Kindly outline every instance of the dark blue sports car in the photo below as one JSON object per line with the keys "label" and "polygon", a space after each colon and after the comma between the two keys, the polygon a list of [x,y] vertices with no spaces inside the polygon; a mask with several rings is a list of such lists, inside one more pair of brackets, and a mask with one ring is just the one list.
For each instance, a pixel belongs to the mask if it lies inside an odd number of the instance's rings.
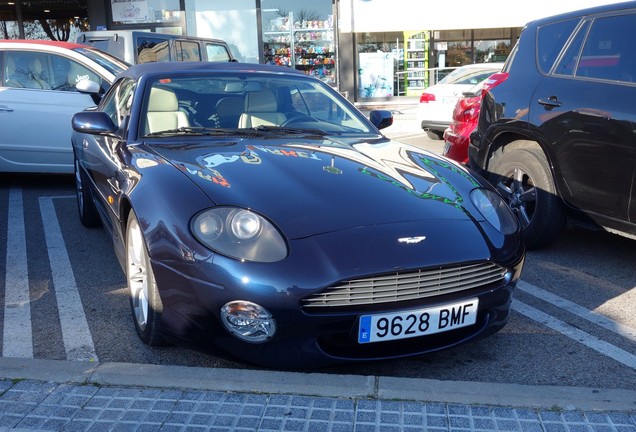
{"label": "dark blue sports car", "polygon": [[135,66],[121,74],[96,109],[77,113],[73,119],[73,143],[79,215],[84,226],[103,224],[110,233],[127,280],[134,324],[141,339],[151,346],[169,342],[228,353],[250,363],[276,367],[310,368],[342,362],[397,358],[435,351],[499,331],[508,319],[512,292],[521,272],[525,253],[516,218],[489,184],[462,167],[421,149],[389,140],[378,131],[392,123],[390,111],[372,111],[368,121],[352,104],[319,80],[285,68],[249,64],[153,63]]}

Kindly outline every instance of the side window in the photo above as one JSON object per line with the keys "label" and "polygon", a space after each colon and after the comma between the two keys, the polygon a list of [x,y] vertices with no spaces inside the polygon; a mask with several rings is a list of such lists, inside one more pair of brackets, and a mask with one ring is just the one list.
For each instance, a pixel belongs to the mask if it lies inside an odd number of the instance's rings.
{"label": "side window", "polygon": [[102,86],[102,79],[95,73],[83,65],[71,59],[61,56],[53,55],[51,57],[53,89],[64,91],[77,91],[76,88],[77,83],[84,80],[90,80]]}
{"label": "side window", "polygon": [[636,34],[636,14],[599,18],[594,20],[582,51],[578,67],[576,71],[576,76],[608,80],[617,80],[631,82],[636,82],[636,55],[634,41]]}
{"label": "side window", "polygon": [[207,43],[205,47],[207,56],[207,60],[211,62],[229,62],[230,58],[229,54],[225,46],[216,44],[211,44]]}
{"label": "side window", "polygon": [[579,30],[564,54],[555,70],[555,74],[562,75],[572,76],[576,67],[582,45],[589,27],[589,22],[586,22]]}
{"label": "side window", "polygon": [[23,51],[7,51],[5,60],[4,85],[8,87],[38,89],[52,89],[54,84],[51,79],[51,65],[49,59],[50,56],[44,53]]}
{"label": "side window", "polygon": [[23,87],[17,80],[17,73],[16,68],[15,59],[11,52],[6,52],[3,57],[0,53],[0,59],[3,59],[2,84],[3,87],[9,87],[18,88]]}
{"label": "side window", "polygon": [[539,68],[542,72],[547,74],[551,69],[563,47],[574,30],[580,19],[576,18],[565,21],[561,21],[544,25],[538,29],[537,40],[537,60]]}
{"label": "side window", "polygon": [[5,58],[3,80],[3,85],[7,87],[54,90],[59,91],[76,91],[75,84],[84,79],[89,79],[101,85],[102,81],[98,75],[79,63],[63,56],[38,52],[20,51],[6,51]]}
{"label": "side window", "polygon": [[155,37],[150,37],[140,36],[135,39],[137,54],[137,63],[159,62],[164,61],[170,61],[169,43],[167,40]]}
{"label": "side window", "polygon": [[100,105],[102,111],[108,114],[112,121],[119,127],[121,127],[129,115],[132,104],[135,85],[135,81],[124,79],[126,80],[121,80],[114,84],[113,91],[110,91]]}
{"label": "side window", "polygon": [[199,44],[195,42],[185,41],[179,40],[175,42],[176,52],[176,61],[201,61],[201,54]]}

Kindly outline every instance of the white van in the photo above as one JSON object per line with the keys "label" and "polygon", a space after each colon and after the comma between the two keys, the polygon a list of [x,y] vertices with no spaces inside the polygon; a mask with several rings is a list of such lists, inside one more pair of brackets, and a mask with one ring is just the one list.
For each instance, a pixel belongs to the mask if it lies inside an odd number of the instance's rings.
{"label": "white van", "polygon": [[130,30],[105,30],[103,31],[92,31],[79,33],[76,38],[77,43],[91,46],[111,54],[130,64],[136,64],[161,61],[193,61],[226,62],[236,61],[227,43],[223,40],[213,39]]}

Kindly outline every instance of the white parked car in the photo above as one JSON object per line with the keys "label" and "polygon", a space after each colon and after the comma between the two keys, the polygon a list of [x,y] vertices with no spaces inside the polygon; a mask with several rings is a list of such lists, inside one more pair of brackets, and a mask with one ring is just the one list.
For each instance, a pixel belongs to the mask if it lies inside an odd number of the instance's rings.
{"label": "white parked car", "polygon": [[423,130],[433,139],[442,139],[444,130],[449,127],[452,121],[453,110],[459,98],[461,98],[463,93],[483,81],[494,73],[501,71],[504,63],[481,63],[466,65],[455,69],[436,84],[427,88],[420,97],[417,113],[417,120]]}
{"label": "white parked car", "polygon": [[0,136],[0,172],[73,173],[73,156],[71,142],[71,119],[73,114],[97,104],[98,100],[93,92],[104,93],[114,81],[115,75],[126,69],[128,65],[112,56],[87,46],[67,42],[24,40],[0,40],[0,122],[2,129]]}

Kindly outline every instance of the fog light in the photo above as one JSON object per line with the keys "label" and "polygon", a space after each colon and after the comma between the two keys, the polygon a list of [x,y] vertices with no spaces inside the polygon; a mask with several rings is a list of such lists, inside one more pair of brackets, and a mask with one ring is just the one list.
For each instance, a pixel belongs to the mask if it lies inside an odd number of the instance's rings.
{"label": "fog light", "polygon": [[240,339],[249,342],[264,342],[272,338],[276,330],[275,321],[270,313],[264,308],[257,304],[245,301],[232,301],[224,305],[221,309],[221,318],[224,325],[228,331]]}

